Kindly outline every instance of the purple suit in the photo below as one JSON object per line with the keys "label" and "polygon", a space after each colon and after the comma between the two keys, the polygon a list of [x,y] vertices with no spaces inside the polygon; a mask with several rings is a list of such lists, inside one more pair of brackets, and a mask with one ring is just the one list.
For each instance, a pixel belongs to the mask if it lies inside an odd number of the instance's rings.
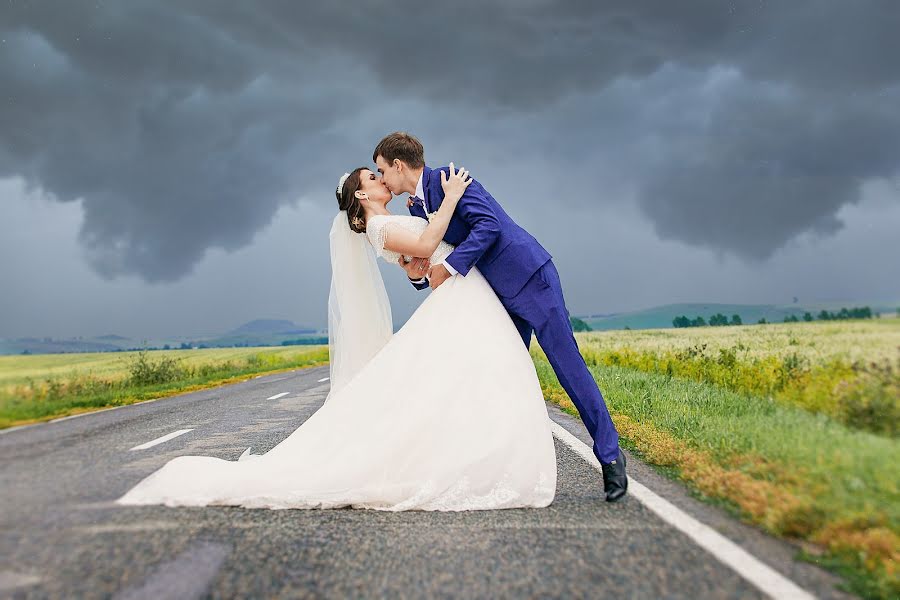
{"label": "purple suit", "polygon": [[[534,333],[565,390],[571,398],[594,441],[593,451],[602,463],[609,463],[618,457],[618,436],[596,382],[587,367],[575,341],[558,274],[549,254],[531,235],[512,220],[495,199],[474,179],[460,200],[444,237],[445,241],[457,247],[445,260],[463,277],[475,265],[495,291],[514,322],[527,348]],[[447,167],[433,170],[425,165],[422,181],[424,196],[421,203],[413,203],[409,208],[411,215],[427,218],[426,214],[437,211],[443,199],[440,171],[449,172]],[[428,284],[414,284],[419,289],[425,289]]]}

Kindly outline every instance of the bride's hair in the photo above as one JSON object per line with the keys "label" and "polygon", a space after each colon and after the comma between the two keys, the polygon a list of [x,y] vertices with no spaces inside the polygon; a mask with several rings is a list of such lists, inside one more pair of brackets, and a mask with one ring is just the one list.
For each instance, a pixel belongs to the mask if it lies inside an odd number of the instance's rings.
{"label": "bride's hair", "polygon": [[351,229],[358,233],[365,233],[366,229],[365,213],[359,199],[355,197],[355,192],[359,190],[361,186],[361,180],[360,173],[367,167],[360,167],[353,170],[345,180],[342,188],[336,190],[336,196],[339,209],[347,212],[348,221]]}

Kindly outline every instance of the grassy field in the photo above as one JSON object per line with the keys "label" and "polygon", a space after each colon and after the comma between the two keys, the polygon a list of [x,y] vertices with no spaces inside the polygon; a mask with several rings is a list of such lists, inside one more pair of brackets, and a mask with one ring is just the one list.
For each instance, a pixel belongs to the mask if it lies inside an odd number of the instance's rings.
{"label": "grassy field", "polygon": [[266,348],[241,348],[41,355],[21,356],[0,356],[0,428],[45,421],[58,417],[157,398],[245,379],[252,375],[328,364],[328,348],[324,346],[291,346]]}
{"label": "grassy field", "polygon": [[883,319],[874,321],[826,322],[749,326],[592,333],[581,336],[581,349],[586,361],[593,366],[618,366],[714,384],[727,390],[775,400],[780,403],[827,415],[849,426],[893,437],[900,432],[900,319]]}
{"label": "grassy field", "polygon": [[[893,598],[900,594],[897,569],[900,556],[900,447],[896,427],[900,390],[897,386],[900,319],[874,321],[590,333],[578,335],[580,347],[606,398],[624,444],[669,475],[683,480],[699,497],[722,505],[773,534],[801,541],[809,558],[845,574],[854,591],[869,598]],[[532,353],[546,397],[572,414],[577,414],[538,347]],[[863,414],[848,420],[847,405]]]}
{"label": "grassy field", "polygon": [[865,362],[897,359],[900,348],[900,317],[856,321],[825,321],[802,323],[668,329],[603,331],[580,334],[579,343],[606,350],[629,349],[640,352],[659,352],[673,350],[684,350],[706,343],[711,352],[742,346],[746,347],[745,355],[749,357],[785,357],[796,354],[812,362],[824,362],[830,359],[841,359],[851,362]]}

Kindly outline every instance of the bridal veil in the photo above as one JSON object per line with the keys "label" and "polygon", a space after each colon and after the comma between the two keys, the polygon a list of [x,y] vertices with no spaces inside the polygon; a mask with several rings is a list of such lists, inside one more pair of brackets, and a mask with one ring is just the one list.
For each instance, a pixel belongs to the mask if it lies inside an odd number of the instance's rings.
{"label": "bridal veil", "polygon": [[328,306],[328,319],[331,387],[329,397],[346,384],[387,342],[393,334],[393,325],[390,304],[373,249],[363,233],[357,233],[351,230],[346,211],[340,211],[335,217],[329,234],[332,275]]}

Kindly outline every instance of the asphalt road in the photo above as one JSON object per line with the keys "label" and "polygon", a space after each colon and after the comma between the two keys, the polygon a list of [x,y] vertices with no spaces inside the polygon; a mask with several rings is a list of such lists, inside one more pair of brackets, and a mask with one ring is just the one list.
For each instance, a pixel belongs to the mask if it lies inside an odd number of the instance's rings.
{"label": "asphalt road", "polygon": [[[171,458],[189,453],[234,460],[250,446],[258,455],[285,438],[320,406],[328,390],[328,367],[265,376],[226,386],[4,432],[0,444],[0,598],[154,598],[249,597],[257,598],[354,597],[468,597],[767,598],[766,590],[665,520],[634,495],[615,505],[603,501],[601,476],[573,447],[571,436],[557,435],[558,485],[556,499],[549,508],[452,513],[422,512],[387,513],[363,510],[272,510],[225,507],[194,508],[120,507],[111,502]],[[683,489],[629,456],[629,473],[639,482],[694,519],[715,529],[761,562],[765,569],[807,592],[822,599],[846,597],[834,587],[839,580],[815,566],[793,560],[795,547],[768,537],[687,496]],[[548,406],[550,417],[578,439],[589,441],[580,422]],[[131,448],[187,428],[191,431],[144,449]]]}

